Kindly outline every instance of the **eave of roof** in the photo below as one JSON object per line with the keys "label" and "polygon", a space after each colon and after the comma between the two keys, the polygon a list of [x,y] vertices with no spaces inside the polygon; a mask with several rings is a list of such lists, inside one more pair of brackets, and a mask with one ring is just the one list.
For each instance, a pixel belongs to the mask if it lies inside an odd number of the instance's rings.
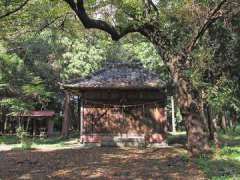
{"label": "eave of roof", "polygon": [[19,114],[21,113],[13,115],[14,116],[18,117],[16,116],[25,117],[52,117],[56,114],[55,113],[54,111],[32,111],[28,113]]}

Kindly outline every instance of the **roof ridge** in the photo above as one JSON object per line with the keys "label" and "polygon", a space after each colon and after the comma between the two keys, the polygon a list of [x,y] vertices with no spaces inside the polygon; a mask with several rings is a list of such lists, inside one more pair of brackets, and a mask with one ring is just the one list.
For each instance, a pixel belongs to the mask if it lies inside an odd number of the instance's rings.
{"label": "roof ridge", "polygon": [[141,62],[137,61],[130,61],[132,62],[124,61],[126,62],[122,61],[109,61],[105,63],[104,67],[113,68],[121,66],[137,67],[143,67],[143,64]]}

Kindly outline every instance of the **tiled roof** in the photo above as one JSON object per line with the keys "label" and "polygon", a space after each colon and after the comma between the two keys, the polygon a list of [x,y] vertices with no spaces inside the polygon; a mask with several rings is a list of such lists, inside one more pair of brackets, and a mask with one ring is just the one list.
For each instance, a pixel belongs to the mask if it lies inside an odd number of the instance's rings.
{"label": "tiled roof", "polygon": [[115,63],[109,63],[102,68],[101,70],[97,71],[86,77],[72,80],[60,84],[63,89],[69,89],[67,88],[74,89],[101,89],[131,89],[160,88],[165,86],[166,82],[162,81],[157,74],[153,73],[146,69],[139,63],[113,62]]}

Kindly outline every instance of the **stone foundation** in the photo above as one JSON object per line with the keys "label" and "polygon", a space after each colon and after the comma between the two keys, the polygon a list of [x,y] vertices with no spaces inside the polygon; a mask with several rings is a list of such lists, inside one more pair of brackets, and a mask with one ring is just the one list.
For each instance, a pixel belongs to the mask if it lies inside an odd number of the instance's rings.
{"label": "stone foundation", "polygon": [[117,135],[96,134],[86,135],[81,136],[80,141],[81,143],[86,144],[98,146],[120,147],[160,147],[165,146],[167,145],[165,141],[165,136],[161,134],[155,134],[157,133],[150,135],[136,135],[132,134],[132,135],[127,134]]}

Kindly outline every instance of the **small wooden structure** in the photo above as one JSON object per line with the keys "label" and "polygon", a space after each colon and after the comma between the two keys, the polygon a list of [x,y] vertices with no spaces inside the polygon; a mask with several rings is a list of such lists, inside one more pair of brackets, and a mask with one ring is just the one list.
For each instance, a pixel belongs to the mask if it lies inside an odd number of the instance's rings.
{"label": "small wooden structure", "polygon": [[[10,124],[17,121],[18,125],[16,126],[21,126],[28,131],[30,131],[33,136],[37,135],[38,133],[40,136],[41,132],[46,133],[47,136],[51,136],[53,133],[53,129],[54,123],[52,117],[54,117],[55,113],[54,111],[50,111],[44,110],[42,111],[33,111],[26,113],[19,113],[14,115],[10,115],[9,117],[13,117],[7,122]],[[14,127],[16,127],[15,125]]]}
{"label": "small wooden structure", "polygon": [[158,75],[145,69],[140,63],[135,63],[111,62],[113,63],[109,63],[100,70],[86,77],[69,81],[61,84],[61,86],[65,93],[65,103],[63,127],[64,127],[62,133],[67,134],[68,129],[67,125],[69,121],[69,106],[70,96],[79,96],[81,101],[81,107],[79,112],[80,128],[80,139],[82,143],[99,143],[102,145],[118,145],[118,143],[130,144],[149,143],[160,143],[164,142],[166,135],[166,115],[165,111],[166,99],[166,83],[160,79]]}

